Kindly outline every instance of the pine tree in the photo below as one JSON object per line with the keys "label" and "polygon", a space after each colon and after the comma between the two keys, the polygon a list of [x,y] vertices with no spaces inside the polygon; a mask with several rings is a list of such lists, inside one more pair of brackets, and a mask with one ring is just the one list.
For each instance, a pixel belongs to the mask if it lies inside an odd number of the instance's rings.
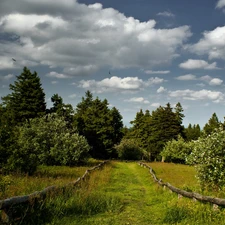
{"label": "pine tree", "polygon": [[2,97],[3,102],[3,106],[5,107],[11,112],[12,116],[16,123],[31,119],[40,116],[44,115],[46,111],[45,94],[41,86],[40,79],[37,74],[36,72],[32,73],[31,74],[30,70],[25,67],[24,67],[23,71],[20,76],[15,77],[18,79],[13,83],[15,84],[10,84],[10,89],[12,93],[4,97]]}
{"label": "pine tree", "polygon": [[221,124],[219,121],[218,117],[217,117],[216,113],[213,113],[211,118],[209,119],[208,123],[206,123],[203,129],[206,135],[208,135],[212,133],[217,127],[218,129]]}
{"label": "pine tree", "polygon": [[91,156],[95,158],[105,158],[114,157],[113,146],[119,142],[121,138],[123,125],[122,121],[122,117],[119,112],[116,108],[110,110],[108,106],[108,102],[106,99],[102,101],[98,98],[94,99],[92,93],[89,91],[87,91],[81,102],[77,106],[74,118],[75,120],[75,126],[77,127],[80,134],[85,136],[89,144],[92,148],[90,151]]}

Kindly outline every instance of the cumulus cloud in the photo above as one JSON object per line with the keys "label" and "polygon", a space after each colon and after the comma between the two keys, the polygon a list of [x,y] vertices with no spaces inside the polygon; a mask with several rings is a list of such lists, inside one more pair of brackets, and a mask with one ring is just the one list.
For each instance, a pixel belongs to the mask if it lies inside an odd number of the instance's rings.
{"label": "cumulus cloud", "polygon": [[168,11],[163,11],[165,12],[159,12],[157,15],[159,16],[170,17],[174,17],[176,16],[172,13]]}
{"label": "cumulus cloud", "polygon": [[216,62],[214,62],[210,64],[204,60],[198,60],[192,59],[188,59],[187,61],[180,64],[179,67],[185,69],[203,69],[208,70],[219,69]]}
{"label": "cumulus cloud", "polygon": [[161,71],[160,71],[146,70],[145,73],[148,74],[167,74],[171,72],[169,70]]}
{"label": "cumulus cloud", "polygon": [[184,90],[178,90],[169,92],[169,96],[172,97],[180,98],[188,100],[210,100],[217,103],[223,101],[224,99],[224,95],[222,92],[214,91],[203,89],[199,91],[189,90],[191,89],[188,89]]}
{"label": "cumulus cloud", "polygon": [[205,31],[203,34],[203,38],[202,38],[195,44],[189,46],[188,48],[190,51],[199,55],[208,55],[209,59],[221,59],[225,60],[225,26],[221,27],[218,27],[211,31]]}
{"label": "cumulus cloud", "polygon": [[216,8],[221,8],[225,7],[225,0],[219,0],[216,5]]}
{"label": "cumulus cloud", "polygon": [[166,91],[168,89],[166,89],[162,86],[161,86],[157,89],[157,93],[162,93]]}
{"label": "cumulus cloud", "polygon": [[17,42],[6,41],[0,44],[1,55],[6,59],[1,61],[0,69],[11,68],[15,67],[11,61],[11,56],[16,52],[18,59],[25,60],[41,65],[62,69],[64,73],[75,75],[81,75],[90,74],[105,66],[109,66],[115,68],[127,68],[132,67],[141,68],[145,68],[170,62],[179,55],[178,50],[191,35],[189,26],[184,26],[168,29],[156,29],[156,20],[151,20],[142,22],[132,17],[127,17],[123,14],[112,8],[104,8],[98,3],[90,5],[81,4],[74,0],[58,1],[48,0],[22,0],[18,1],[10,0],[1,0],[0,19],[0,25],[1,33],[10,34],[18,37]]}
{"label": "cumulus cloud", "polygon": [[9,80],[15,77],[13,74],[9,74],[1,77],[0,75],[0,79],[5,80]]}
{"label": "cumulus cloud", "polygon": [[152,103],[151,106],[154,107],[158,108],[161,104],[159,103]]}
{"label": "cumulus cloud", "polygon": [[149,101],[142,97],[135,97],[131,98],[127,100],[124,101],[128,102],[141,103],[145,104],[149,104]]}
{"label": "cumulus cloud", "polygon": [[48,77],[55,78],[61,79],[70,78],[71,78],[69,75],[63,74],[58,73],[58,72],[53,71],[45,75]]}
{"label": "cumulus cloud", "polygon": [[93,91],[94,92],[100,93],[105,92],[124,91],[137,91],[149,86],[159,84],[165,81],[164,79],[161,79],[157,77],[153,78],[149,78],[148,80],[144,81],[143,80],[138,78],[139,77],[127,77],[123,78],[115,76],[114,76],[110,78],[106,78],[100,81],[92,80],[81,80],[79,84],[79,87],[81,87],[85,89],[89,89]]}
{"label": "cumulus cloud", "polygon": [[209,85],[216,86],[221,85],[223,82],[224,81],[218,78],[213,78],[209,83]]}
{"label": "cumulus cloud", "polygon": [[200,81],[201,80],[209,84],[209,85],[216,86],[222,85],[223,82],[224,81],[219,78],[212,78],[211,76],[207,75],[204,76],[200,77]]}
{"label": "cumulus cloud", "polygon": [[174,79],[185,81],[192,80],[196,80],[196,76],[192,74],[188,74],[180,76],[179,76]]}

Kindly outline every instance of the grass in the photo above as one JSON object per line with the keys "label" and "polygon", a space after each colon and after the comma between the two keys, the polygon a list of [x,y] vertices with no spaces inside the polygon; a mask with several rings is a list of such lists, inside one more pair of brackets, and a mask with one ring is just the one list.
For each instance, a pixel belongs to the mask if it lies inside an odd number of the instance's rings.
{"label": "grass", "polygon": [[196,177],[196,172],[194,167],[180,164],[168,163],[154,162],[152,163],[148,163],[148,165],[152,167],[158,178],[162,179],[165,183],[167,182],[176,187],[184,189],[195,190],[195,191],[200,189],[200,186]]}
{"label": "grass", "polygon": [[85,171],[88,167],[84,166],[80,167],[72,167],[72,168],[60,166],[43,166],[38,168],[37,172],[32,176],[25,175],[21,174],[16,174],[4,176],[0,176],[0,200],[14,196],[31,194],[36,191],[42,191],[45,187],[54,185],[61,186],[67,183],[75,180],[79,177],[83,175]]}
{"label": "grass", "polygon": [[[37,224],[57,225],[61,224],[68,225],[110,225],[125,225],[138,224],[142,225],[159,224],[170,225],[168,224],[193,225],[206,225],[212,225],[225,224],[225,211],[220,208],[214,210],[210,204],[202,204],[189,199],[184,198],[178,199],[177,195],[166,190],[154,183],[152,178],[149,173],[148,169],[141,167],[135,162],[130,163],[120,162],[111,162],[101,170],[92,173],[89,180],[81,185],[79,188],[64,191],[56,198],[50,198],[41,204],[36,205],[34,204],[31,210],[27,211],[21,224]],[[178,184],[182,186],[181,179],[190,181],[184,185],[194,185],[196,181],[192,181],[195,172],[189,174],[189,169],[193,171],[193,168],[174,164],[166,165],[153,163],[153,167],[158,177],[165,176],[163,180],[174,185]],[[183,178],[179,177],[182,170]],[[177,171],[173,173],[170,171]]]}

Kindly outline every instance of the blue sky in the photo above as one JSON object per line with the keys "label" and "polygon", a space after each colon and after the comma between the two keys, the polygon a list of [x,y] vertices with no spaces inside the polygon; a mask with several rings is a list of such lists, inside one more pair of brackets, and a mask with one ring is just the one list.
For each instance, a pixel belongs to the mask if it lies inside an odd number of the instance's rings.
{"label": "blue sky", "polygon": [[[96,96],[108,99],[110,106],[115,106],[121,112],[125,125],[129,126],[129,122],[134,119],[136,112],[141,109],[153,111],[160,105],[164,106],[169,101],[173,107],[178,101],[183,105],[185,117],[183,122],[186,127],[190,123],[194,124],[199,123],[201,127],[205,124],[215,111],[222,122],[225,115],[225,84],[224,80],[225,64],[225,0],[191,0],[187,1],[181,0],[125,0],[121,1],[115,0],[76,0],[1,0],[0,7],[0,96],[4,96],[9,93],[9,84],[14,82],[15,76],[20,74],[24,66],[37,71],[46,95],[46,101],[49,108],[51,104],[50,97],[57,92],[63,98],[65,103],[70,103],[75,107],[88,89]],[[12,58],[16,59],[15,63]]]}

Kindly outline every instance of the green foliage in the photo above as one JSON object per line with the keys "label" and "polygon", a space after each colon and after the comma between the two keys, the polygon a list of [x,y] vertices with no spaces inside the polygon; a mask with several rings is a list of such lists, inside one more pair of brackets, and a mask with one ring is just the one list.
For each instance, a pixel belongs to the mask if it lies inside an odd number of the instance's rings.
{"label": "green foliage", "polygon": [[7,111],[10,111],[11,116],[13,120],[17,123],[22,122],[29,119],[44,115],[46,110],[45,95],[41,86],[40,79],[36,72],[32,73],[25,66],[21,75],[16,77],[17,79],[14,84],[10,84],[10,89],[12,93],[2,98],[3,102],[3,106],[6,107]]}
{"label": "green foliage", "polygon": [[187,128],[184,129],[184,134],[186,142],[187,141],[197,140],[201,135],[201,130],[199,124],[195,125],[194,123],[193,127],[190,123]]}
{"label": "green foliage", "polygon": [[188,155],[191,153],[192,149],[192,144],[190,143],[185,142],[183,138],[180,136],[179,135],[178,140],[173,139],[173,140],[167,142],[161,153],[161,156],[164,157],[165,161],[169,162],[180,163],[185,163],[185,161]]}
{"label": "green foliage", "polygon": [[162,151],[164,146],[166,142],[173,139],[177,139],[179,134],[183,135],[183,131],[182,120],[184,116],[182,113],[183,111],[182,107],[180,103],[177,104],[174,112],[169,103],[164,107],[161,106],[151,113],[147,109],[145,113],[141,110],[137,113],[134,121],[130,121],[133,126],[129,134],[128,138],[135,138],[139,145],[148,152],[149,157],[147,158],[151,161],[156,159],[161,160],[160,152]]}
{"label": "green foliage", "polygon": [[89,150],[89,146],[85,138],[79,135],[72,130],[68,129],[66,121],[62,118],[54,114],[47,114],[49,115],[39,118],[31,119],[30,121],[25,123],[17,128],[17,133],[18,135],[15,147],[17,147],[13,151],[11,156],[9,157],[7,167],[10,170],[19,170],[19,171],[31,174],[36,170],[37,165],[41,164],[52,165],[67,165],[71,166],[79,162],[84,159],[87,155]]}
{"label": "green foliage", "polygon": [[94,100],[91,92],[87,90],[85,98],[83,97],[81,102],[77,105],[76,112],[74,118],[76,128],[77,127],[80,134],[85,136],[90,146],[92,147],[90,153],[92,157],[97,158],[104,158],[115,157],[115,153],[113,150],[113,146],[119,143],[123,135],[122,131],[123,125],[122,121],[122,117],[117,109],[114,107],[110,110],[108,106],[108,102],[106,99],[102,101],[98,98]]}
{"label": "green foliage", "polygon": [[206,137],[200,137],[197,141],[193,141],[193,149],[190,155],[187,160],[188,163],[196,165],[198,178],[203,187],[205,186],[222,188],[225,184],[225,131],[221,128],[220,128],[210,135]]}
{"label": "green foliage", "polygon": [[73,108],[71,104],[67,104],[63,103],[63,99],[58,94],[54,94],[51,98],[52,104],[53,102],[53,107],[46,111],[49,113],[55,113],[60,116],[65,118],[64,119],[69,123],[67,124],[71,127],[73,122],[73,118],[74,112]]}
{"label": "green foliage", "polygon": [[144,153],[142,149],[140,147],[135,139],[123,139],[120,144],[115,147],[118,152],[118,155],[120,159],[129,160],[139,160],[143,157]]}
{"label": "green foliage", "polygon": [[204,132],[206,136],[212,133],[213,131],[214,133],[214,130],[220,127],[221,123],[220,123],[216,114],[217,113],[213,113],[212,117],[209,119],[208,123],[206,123],[203,129]]}

